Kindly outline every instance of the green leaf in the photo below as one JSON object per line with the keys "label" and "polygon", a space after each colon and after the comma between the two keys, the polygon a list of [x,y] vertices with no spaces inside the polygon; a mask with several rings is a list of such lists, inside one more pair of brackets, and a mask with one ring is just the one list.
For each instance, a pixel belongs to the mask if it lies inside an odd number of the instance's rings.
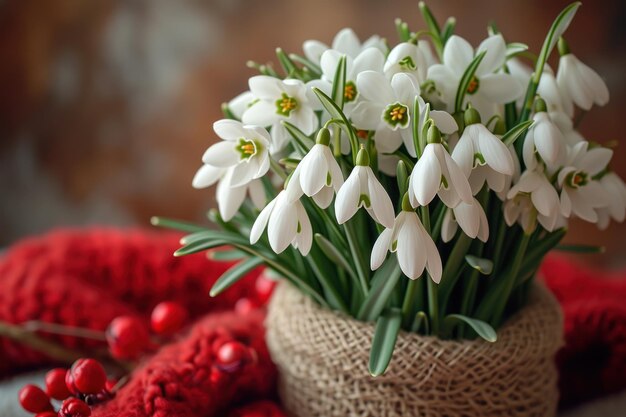
{"label": "green leaf", "polygon": [[502,142],[508,147],[514,144],[517,139],[522,136],[522,135],[534,122],[531,120],[527,120],[529,121],[522,122],[518,124],[509,130],[502,138]]}
{"label": "green leaf", "polygon": [[374,275],[372,281],[372,286],[357,314],[357,319],[365,321],[372,321],[379,317],[394,289],[401,275],[401,271],[395,257],[390,257],[385,263]]}
{"label": "green leaf", "polygon": [[487,341],[492,343],[497,341],[497,336],[496,332],[491,325],[481,320],[475,319],[459,314],[450,314],[445,317],[444,322],[447,328],[448,332],[455,326],[459,324],[464,323],[468,325],[482,338]]}
{"label": "green leaf", "polygon": [[314,238],[317,244],[321,250],[329,259],[331,261],[335,263],[347,272],[354,276],[354,272],[349,262],[344,255],[336,246],[322,235],[318,233],[315,233]]}
{"label": "green leaf", "polygon": [[407,42],[411,39],[411,34],[407,23],[398,18],[395,19],[395,24],[398,37],[401,43],[402,42]]}
{"label": "green leaf", "polygon": [[487,51],[483,51],[475,56],[471,63],[467,67],[461,79],[456,93],[455,104],[455,113],[463,110],[463,104],[466,93],[470,83],[472,80],[479,65],[483,59]]}
{"label": "green leaf", "polygon": [[507,44],[506,55],[506,59],[508,60],[514,57],[527,51],[528,49],[528,45],[522,43],[515,42]]}
{"label": "green leaf", "polygon": [[444,42],[443,44],[441,37],[441,29],[434,16],[430,10],[423,1],[419,1],[418,6],[423,18],[432,36],[433,43],[438,54],[441,56],[443,49]]}
{"label": "green leaf", "polygon": [[298,146],[301,154],[304,155],[314,146],[315,142],[311,138],[306,135],[297,127],[290,123],[286,121],[281,121],[281,123],[286,129],[295,141]]}
{"label": "green leaf", "polygon": [[556,246],[555,250],[567,252],[586,254],[590,254],[605,253],[605,247],[603,246],[588,245],[572,244],[564,244]]}
{"label": "green leaf", "polygon": [[339,60],[335,73],[332,86],[331,98],[340,109],[343,109],[344,101],[344,97],[346,78],[346,57],[344,54]]}
{"label": "green leaf", "polygon": [[441,41],[444,47],[450,37],[454,34],[454,32],[456,25],[456,19],[453,17],[449,17],[446,21],[446,22],[441,32]]}
{"label": "green leaf", "polygon": [[369,366],[369,371],[371,375],[375,377],[383,374],[387,368],[392,356],[397,338],[400,328],[402,316],[400,310],[395,307],[384,312],[377,320],[370,353]]}
{"label": "green leaf", "polygon": [[325,109],[330,114],[332,118],[342,121],[341,127],[346,133],[350,141],[352,155],[353,161],[353,165],[356,165],[356,158],[359,148],[358,138],[351,124],[345,115],[335,102],[323,92],[314,86],[312,89]]}
{"label": "green leaf", "polygon": [[238,263],[224,272],[211,288],[210,293],[211,298],[216,296],[231,286],[253,269],[264,262],[259,258],[249,258]]}
{"label": "green leaf", "polygon": [[409,175],[405,161],[399,160],[396,169],[396,177],[399,193],[400,196],[404,196],[408,189],[409,179]]}
{"label": "green leaf", "polygon": [[229,240],[210,238],[195,241],[186,245],[175,251],[173,255],[177,257],[188,255],[200,252],[216,247],[229,245],[231,243]]}
{"label": "green leaf", "polygon": [[296,54],[289,54],[289,57],[293,62],[298,63],[309,70],[313,78],[320,78],[322,74],[321,68],[316,64],[306,58]]}
{"label": "green leaf", "polygon": [[428,335],[429,333],[429,322],[427,314],[424,311],[420,311],[416,313],[416,314],[411,327],[411,332],[418,333],[422,326],[425,328],[424,334]]}
{"label": "green leaf", "polygon": [[484,275],[490,275],[493,271],[493,262],[490,260],[482,258],[472,255],[466,255],[465,258],[466,262],[474,269]]}
{"label": "green leaf", "polygon": [[239,120],[232,111],[229,106],[228,103],[222,103],[221,105],[221,109],[224,116],[224,118],[234,120]]}
{"label": "green leaf", "polygon": [[209,253],[209,258],[216,261],[229,261],[240,260],[245,257],[244,253],[238,250],[215,250],[210,252]]}
{"label": "green leaf", "polygon": [[276,48],[276,54],[279,61],[283,70],[288,78],[293,77],[298,78],[297,76],[299,72],[298,68],[295,64],[284,52],[281,48]]}
{"label": "green leaf", "polygon": [[149,220],[153,226],[168,228],[186,232],[191,232],[206,231],[207,229],[203,227],[188,222],[162,217],[154,216]]}

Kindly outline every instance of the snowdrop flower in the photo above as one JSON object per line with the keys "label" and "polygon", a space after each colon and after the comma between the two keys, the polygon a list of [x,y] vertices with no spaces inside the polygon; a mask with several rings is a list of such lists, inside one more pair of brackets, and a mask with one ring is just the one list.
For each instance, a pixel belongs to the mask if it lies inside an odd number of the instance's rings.
{"label": "snowdrop flower", "polygon": [[411,110],[413,106],[415,98],[421,92],[416,78],[404,73],[395,74],[390,82],[383,74],[372,71],[364,71],[357,76],[357,88],[362,96],[362,100],[354,109],[352,113],[352,120],[359,129],[376,131],[374,136],[376,148],[379,153],[392,153],[398,149],[404,140],[405,143],[412,142],[412,133],[410,127]]}
{"label": "snowdrop flower", "polygon": [[607,195],[611,197],[609,200],[607,207],[597,208],[596,212],[598,215],[598,227],[601,229],[606,229],[611,218],[618,222],[622,222],[626,217],[626,185],[622,179],[613,172],[608,172],[599,179],[599,183]]}
{"label": "snowdrop flower", "polygon": [[256,204],[264,205],[264,193],[259,181],[251,182],[265,175],[270,166],[269,151],[271,140],[270,135],[265,129],[255,126],[246,126],[237,121],[224,119],[214,123],[213,128],[215,132],[222,140],[208,148],[203,157],[204,164],[196,174],[192,182],[193,188],[205,188],[220,180],[216,193],[218,205],[222,218],[227,221],[231,219],[242,204],[248,191]]}
{"label": "snowdrop flower", "polygon": [[443,242],[449,242],[453,238],[457,231],[459,225],[466,235],[473,239],[478,237],[483,242],[487,242],[489,235],[489,227],[486,215],[480,203],[474,198],[472,203],[468,204],[464,202],[459,203],[456,207],[447,210],[442,223],[441,235]]}
{"label": "snowdrop flower", "polygon": [[522,220],[522,226],[527,233],[534,230],[534,221],[531,221],[535,215],[541,224],[546,230],[551,231],[555,230],[560,214],[560,205],[558,193],[542,171],[538,170],[527,170],[521,176],[518,182],[509,190],[504,207],[504,215],[506,223],[510,226],[521,218]]}
{"label": "snowdrop flower", "polygon": [[232,99],[228,102],[227,106],[234,116],[241,120],[243,114],[250,106],[254,104],[255,100],[256,100],[253,94],[249,91],[245,91]]}
{"label": "snowdrop flower", "polygon": [[[470,102],[479,112],[483,118],[489,118],[494,112],[496,103],[502,104],[514,101],[523,94],[523,86],[510,74],[496,72],[505,64],[506,56],[506,45],[502,36],[498,34],[485,39],[476,50],[476,54],[487,51],[476,71],[474,77],[469,84],[465,100]],[[472,46],[463,38],[453,34],[444,47],[442,64],[437,64],[430,67],[428,71],[428,78],[434,81],[437,87],[441,91],[449,112],[454,111],[454,103],[458,86],[463,74],[475,56]]]}
{"label": "snowdrop flower", "polygon": [[283,252],[290,244],[299,250],[303,256],[307,255],[311,249],[313,236],[312,227],[310,221],[302,203],[298,200],[294,201],[290,201],[285,190],[282,190],[260,213],[253,225],[250,234],[250,240],[251,244],[255,244],[260,238],[266,227],[271,248],[278,254]]}
{"label": "snowdrop flower", "polygon": [[424,206],[429,204],[435,195],[439,196],[447,207],[456,207],[461,200],[469,204],[473,201],[471,189],[467,179],[460,168],[448,153],[442,144],[439,129],[435,126],[431,126],[428,131],[428,140],[422,156],[418,160],[410,176],[408,194],[411,204],[415,207],[419,205]]}
{"label": "snowdrop flower", "polygon": [[[444,111],[432,110],[431,109],[430,103],[426,103],[421,96],[418,96],[419,115],[418,126],[418,132],[423,135],[426,135],[428,127],[427,125],[429,121],[435,125],[439,130],[442,133],[450,135],[458,131],[458,125],[454,118],[448,113]],[[410,156],[416,158],[417,156],[415,145],[411,137],[411,141],[405,141],[405,146]],[[412,121],[411,122],[411,131],[413,130]]]}
{"label": "snowdrop flower", "polygon": [[506,177],[514,175],[514,163],[510,152],[506,145],[480,122],[480,116],[474,108],[469,108],[465,113],[464,117],[466,126],[452,153],[452,157],[460,167],[466,177],[470,177],[473,169],[478,166],[488,166],[492,170],[482,171],[481,178],[484,182],[474,181],[473,193],[478,192],[486,179],[490,188],[497,192],[502,191],[505,185]]}
{"label": "snowdrop flower", "polygon": [[535,105],[535,114],[533,118],[534,123],[529,129],[525,138],[523,146],[523,159],[526,166],[529,170],[534,170],[538,163],[537,153],[541,160],[551,167],[557,166],[561,163],[566,154],[565,140],[562,133],[559,129],[552,121],[547,112],[545,101],[541,99],[537,99]]}
{"label": "snowdrop flower", "polygon": [[342,171],[334,157],[329,147],[330,139],[330,133],[327,128],[323,128],[319,131],[316,143],[304,157],[293,172],[286,189],[289,199],[292,201],[299,199],[303,194],[313,198],[320,208],[326,208],[330,205],[334,193],[339,191],[344,182]]}
{"label": "snowdrop flower", "polygon": [[608,206],[612,196],[608,195],[599,182],[592,178],[605,169],[612,156],[613,151],[606,148],[598,147],[588,150],[588,142],[581,142],[572,148],[567,162],[558,175],[557,182],[562,187],[561,194],[561,204],[562,214],[568,218],[572,213],[584,220],[594,223],[599,220],[595,209]]}
{"label": "snowdrop flower", "polygon": [[318,122],[317,117],[309,101],[305,84],[301,81],[292,79],[282,80],[270,76],[260,75],[249,78],[250,91],[257,100],[242,114],[242,121],[247,124],[263,126],[271,126],[271,131],[273,142],[269,152],[273,154],[279,152],[286,146],[290,139],[289,134],[280,122],[285,120],[296,126],[305,134],[311,134],[316,129]]}
{"label": "snowdrop flower", "polygon": [[537,91],[537,93],[541,98],[545,100],[548,113],[551,114],[554,112],[564,113],[570,119],[574,114],[574,108],[571,101],[564,95],[562,90],[559,86],[555,77],[550,67],[546,65],[540,79]]}
{"label": "snowdrop flower", "polygon": [[406,194],[402,204],[402,210],[396,217],[393,228],[387,228],[380,234],[373,247],[370,262],[370,266],[372,270],[378,269],[384,261],[388,252],[396,252],[399,265],[403,273],[410,279],[416,279],[422,275],[425,268],[434,282],[439,283],[442,273],[442,264],[439,252],[431,237],[426,231],[419,218],[409,203]]}
{"label": "snowdrop flower", "polygon": [[384,73],[390,80],[396,73],[406,73],[412,75],[418,82],[419,86],[426,80],[427,68],[426,58],[419,46],[408,42],[404,42],[399,44],[391,50],[384,65]]}
{"label": "snowdrop flower", "polygon": [[589,110],[594,103],[601,106],[605,105],[609,99],[609,92],[607,86],[599,75],[592,69],[578,59],[575,55],[570,52],[568,47],[563,38],[559,39],[559,51],[561,55],[557,75],[557,82],[565,100],[573,101],[576,105],[584,110]]}
{"label": "snowdrop flower", "polygon": [[365,42],[361,43],[358,37],[352,29],[345,28],[336,34],[331,47],[317,40],[308,40],[303,43],[303,50],[306,58],[315,64],[319,64],[322,55],[326,50],[331,49],[335,50],[350,57],[354,58],[365,49],[373,47],[384,53],[388,51],[383,39],[376,35],[369,38]]}
{"label": "snowdrop flower", "polygon": [[341,188],[337,193],[337,197],[335,201],[335,211],[338,223],[342,224],[354,216],[360,207],[364,207],[373,219],[387,228],[392,228],[394,223],[394,209],[390,198],[386,191],[376,177],[369,165],[369,157],[366,150],[362,147],[357,156],[357,164]]}

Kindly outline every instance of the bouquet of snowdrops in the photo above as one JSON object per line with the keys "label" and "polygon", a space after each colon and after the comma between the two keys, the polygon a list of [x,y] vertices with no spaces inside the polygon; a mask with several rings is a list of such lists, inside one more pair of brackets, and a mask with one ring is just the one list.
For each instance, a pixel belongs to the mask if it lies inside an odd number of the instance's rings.
{"label": "bouquet of snowdrops", "polygon": [[[476,48],[454,33],[455,18],[440,26],[424,3],[419,6],[427,28],[413,33],[403,21],[396,22],[400,42],[392,47],[376,35],[361,43],[351,29],[340,30],[331,47],[314,40],[304,42],[304,56],[276,51],[281,68],[249,63],[261,73],[248,79],[249,90],[222,106],[226,118],[213,123],[219,141],[207,149],[192,185],[201,189],[217,183],[216,200],[220,211],[212,210],[208,216],[222,228],[218,231],[157,218],[156,223],[177,226],[192,233],[183,239],[179,255],[225,246],[229,249],[211,252],[214,259],[241,259],[218,280],[210,293],[218,294],[258,265],[266,265],[325,307],[376,324],[372,355],[381,358],[371,371],[376,375],[386,368],[399,328],[443,338],[479,337],[495,342],[497,329],[510,314],[523,307],[534,276],[545,254],[564,237],[569,219],[577,217],[606,228],[610,219],[623,221],[626,207],[626,186],[608,167],[613,151],[581,136],[575,127],[583,113],[608,101],[609,93],[603,80],[571,52],[563,36],[580,4],[574,2],[556,18],[538,55],[531,54],[525,44],[510,41],[492,24],[487,38]],[[560,54],[556,75],[545,62],[555,48]]]}

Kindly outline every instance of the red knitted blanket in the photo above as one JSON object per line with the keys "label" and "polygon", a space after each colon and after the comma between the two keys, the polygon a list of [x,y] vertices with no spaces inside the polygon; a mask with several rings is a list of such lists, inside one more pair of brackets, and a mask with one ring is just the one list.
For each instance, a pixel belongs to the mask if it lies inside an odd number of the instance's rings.
{"label": "red knitted blanket", "polygon": [[[209,290],[217,278],[229,265],[208,260],[203,253],[176,259],[171,255],[178,246],[179,234],[140,230],[122,231],[106,229],[60,231],[22,241],[11,248],[0,261],[0,320],[16,323],[37,320],[104,330],[113,318],[120,315],[133,314],[147,319],[152,307],[164,300],[177,301],[187,306],[195,322],[182,336],[145,360],[114,399],[94,408],[93,416],[283,416],[274,391],[276,372],[264,343],[263,306],[269,295],[267,285],[257,285],[257,270],[218,297],[209,299]],[[550,257],[542,267],[546,281],[562,304],[565,315],[566,345],[557,357],[561,375],[561,397],[563,405],[569,405],[626,388],[626,285],[625,274],[610,277],[568,263],[557,257]],[[52,365],[45,356],[0,337],[0,375],[8,375],[27,369]],[[223,372],[214,365],[216,343],[236,339],[255,351],[258,359],[240,372]],[[89,349],[98,348],[97,343],[65,336],[48,336],[69,347]],[[244,303],[258,308],[234,308]]]}

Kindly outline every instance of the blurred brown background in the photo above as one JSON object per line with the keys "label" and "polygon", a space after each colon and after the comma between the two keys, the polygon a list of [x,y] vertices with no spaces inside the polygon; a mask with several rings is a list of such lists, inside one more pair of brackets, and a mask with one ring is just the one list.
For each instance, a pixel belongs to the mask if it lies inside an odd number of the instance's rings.
{"label": "blurred brown background", "polygon": [[[318,39],[328,43],[341,27],[351,27],[364,39],[376,32],[395,42],[394,17],[402,17],[415,29],[424,28],[415,1],[381,1],[211,0],[207,1],[137,0],[0,0],[0,247],[24,236],[57,226],[91,224],[148,225],[150,216],[157,214],[200,221],[211,203],[213,190],[193,190],[190,184],[204,150],[214,139],[211,123],[220,117],[220,104],[247,88],[247,78],[254,73],[244,65],[249,58],[263,63],[272,60],[275,46],[299,53],[304,39]],[[567,35],[574,52],[604,77],[611,91],[611,102],[604,108],[591,110],[581,126],[584,136],[603,141],[622,140],[626,100],[626,6],[624,1],[585,1]],[[526,42],[536,53],[552,20],[569,1],[432,0],[429,4],[440,21],[451,14],[458,18],[457,32],[476,45],[485,35],[487,22],[495,20],[508,40]],[[592,226],[575,221],[570,228],[569,242],[606,243],[607,254],[583,257],[584,261],[611,267],[626,265],[626,225],[614,225],[601,234]],[[620,145],[613,165],[622,177],[626,177],[626,150]]]}

